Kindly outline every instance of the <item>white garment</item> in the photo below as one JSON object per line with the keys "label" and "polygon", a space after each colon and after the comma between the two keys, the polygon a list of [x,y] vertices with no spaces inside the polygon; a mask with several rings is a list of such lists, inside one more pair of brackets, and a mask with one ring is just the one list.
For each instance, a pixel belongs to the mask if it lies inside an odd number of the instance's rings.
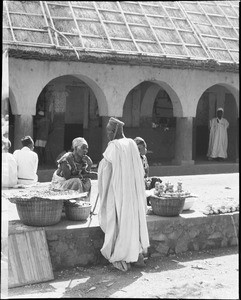
{"label": "white garment", "polygon": [[216,118],[213,118],[210,122],[210,127],[209,144],[207,156],[212,158],[216,158],[218,157],[223,158],[227,158],[227,151],[228,143],[227,128],[229,127],[229,123],[226,119],[222,118],[220,120]]}
{"label": "white garment", "polygon": [[16,185],[17,183],[17,164],[13,154],[7,152],[3,152],[2,155],[2,187],[12,187]]}
{"label": "white garment", "polygon": [[117,261],[134,262],[138,260],[139,253],[146,251],[149,246],[149,239],[146,218],[147,205],[146,201],[144,179],[144,172],[138,149],[135,142],[131,139],[127,138],[110,141],[107,148],[103,154],[104,158],[100,162],[98,170],[98,187],[100,200],[99,219],[100,226],[105,234],[105,238],[103,246],[101,250],[102,255],[112,263]]}
{"label": "white garment", "polygon": [[90,191],[91,187],[91,180],[88,178],[82,179],[82,180],[79,178],[71,178],[67,180],[63,177],[57,175],[57,170],[56,170],[53,175],[51,182],[51,187],[52,189],[63,190],[69,190],[67,189],[75,190],[79,190],[77,191],[81,193],[85,192]]}
{"label": "white garment", "polygon": [[13,154],[17,163],[18,167],[18,184],[32,184],[38,181],[37,171],[38,165],[38,155],[27,147],[26,146],[19,150],[15,150]]}

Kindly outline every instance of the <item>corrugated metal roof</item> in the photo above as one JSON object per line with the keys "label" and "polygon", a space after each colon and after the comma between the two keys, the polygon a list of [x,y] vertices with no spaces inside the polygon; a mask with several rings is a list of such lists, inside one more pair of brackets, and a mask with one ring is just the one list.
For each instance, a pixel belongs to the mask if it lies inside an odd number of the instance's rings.
{"label": "corrugated metal roof", "polygon": [[60,50],[74,50],[77,56],[82,52],[93,52],[135,55],[141,55],[153,57],[163,57],[202,60],[212,59],[222,63],[239,63],[239,1],[182,1],[178,2],[166,1],[123,1],[119,2],[71,1],[3,1],[3,45],[19,45],[33,48],[52,48]]}

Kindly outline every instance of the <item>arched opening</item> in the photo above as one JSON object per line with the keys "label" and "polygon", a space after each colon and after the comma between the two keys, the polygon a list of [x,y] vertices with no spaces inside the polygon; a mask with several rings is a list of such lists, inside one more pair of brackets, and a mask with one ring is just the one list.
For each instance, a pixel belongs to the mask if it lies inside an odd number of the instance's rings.
{"label": "arched opening", "polygon": [[142,137],[146,141],[148,149],[147,156],[149,164],[152,165],[164,164],[169,165],[174,158],[175,142],[176,119],[173,112],[173,104],[168,92],[159,84],[147,81],[149,82],[143,82],[131,90],[127,96],[124,104],[122,120],[125,124],[125,134],[127,137],[134,138],[138,136]]}
{"label": "arched opening", "polygon": [[36,141],[38,133],[38,123],[40,118],[45,118],[48,129],[47,144],[46,142],[45,152],[46,162],[43,167],[49,166],[51,167],[55,166],[56,159],[61,152],[70,150],[73,138],[81,136],[85,138],[89,145],[89,154],[93,161],[95,162],[99,161],[101,154],[101,123],[102,119],[99,115],[99,110],[97,100],[92,90],[85,82],[74,76],[70,75],[65,75],[51,80],[44,88],[39,95],[36,106],[36,114],[34,117],[34,128],[33,132],[34,140]]}
{"label": "arched opening", "polygon": [[238,142],[237,140],[238,132],[237,117],[238,119],[237,111],[237,107],[235,99],[232,93],[225,87],[221,85],[214,85],[206,90],[202,95],[198,103],[196,114],[196,118],[194,120],[194,131],[193,156],[194,160],[199,161],[207,161],[207,154],[209,139],[209,122],[212,118],[216,117],[216,112],[219,107],[221,107],[224,109],[224,113],[223,117],[229,122],[229,127],[227,131],[228,135],[228,145],[227,154],[228,156],[227,161],[235,161],[237,157]]}

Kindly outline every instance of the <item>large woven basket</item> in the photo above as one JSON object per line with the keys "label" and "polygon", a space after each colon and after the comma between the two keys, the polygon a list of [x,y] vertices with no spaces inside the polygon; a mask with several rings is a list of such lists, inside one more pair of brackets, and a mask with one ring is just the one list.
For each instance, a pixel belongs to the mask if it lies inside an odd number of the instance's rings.
{"label": "large woven basket", "polygon": [[64,206],[65,206],[65,210],[66,218],[73,221],[82,221],[86,220],[89,216],[91,211],[91,205],[89,202],[85,202],[84,206],[81,206],[77,204],[72,204],[68,202],[66,202]]}
{"label": "large woven basket", "polygon": [[153,212],[155,215],[164,216],[178,216],[182,211],[184,206],[185,200],[185,198],[184,197],[178,198],[170,198],[158,197],[150,196],[150,201],[152,208]]}
{"label": "large woven basket", "polygon": [[63,200],[53,200],[35,197],[33,198],[16,201],[16,205],[20,220],[26,225],[33,226],[46,226],[53,225],[59,222],[61,218],[63,204]]}

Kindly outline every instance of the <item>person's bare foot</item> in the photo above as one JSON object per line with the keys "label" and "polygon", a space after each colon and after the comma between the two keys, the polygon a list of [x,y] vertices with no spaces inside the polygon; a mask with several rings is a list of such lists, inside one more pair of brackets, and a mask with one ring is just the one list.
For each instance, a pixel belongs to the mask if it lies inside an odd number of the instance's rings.
{"label": "person's bare foot", "polygon": [[114,267],[124,272],[126,272],[129,268],[130,270],[130,264],[128,264],[124,261],[116,261],[118,262],[114,262],[112,263]]}

